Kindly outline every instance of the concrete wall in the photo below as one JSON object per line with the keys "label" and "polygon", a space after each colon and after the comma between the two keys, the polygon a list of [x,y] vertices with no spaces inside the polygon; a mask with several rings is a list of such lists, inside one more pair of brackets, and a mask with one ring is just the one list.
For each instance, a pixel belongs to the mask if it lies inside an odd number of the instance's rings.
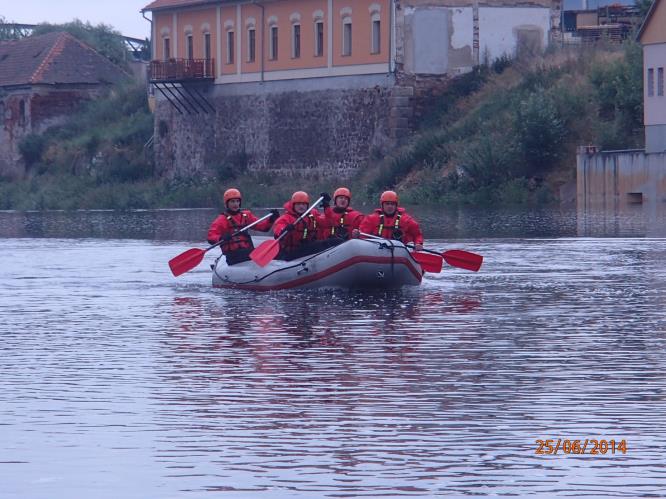
{"label": "concrete wall", "polygon": [[666,202],[666,153],[650,154],[638,151],[603,152],[590,154],[579,151],[577,158],[577,203],[579,207],[589,205],[610,207],[617,204],[634,203],[654,204]]}
{"label": "concrete wall", "polygon": [[645,134],[646,152],[653,153],[666,152],[666,125],[654,125],[645,127]]}
{"label": "concrete wall", "polygon": [[404,89],[391,87],[390,82],[375,80],[362,81],[358,78],[348,78],[346,87],[343,78],[334,79],[337,84],[321,90],[322,79],[301,82],[299,91],[284,82],[208,86],[206,96],[217,112],[206,115],[181,115],[162,97],[158,98],[155,115],[155,153],[158,172],[164,176],[213,176],[216,167],[224,163],[236,164],[239,157],[245,157],[250,170],[274,171],[288,174],[344,177],[350,174],[366,161],[374,148],[385,152],[395,139],[395,129],[406,126],[399,114],[410,98]]}
{"label": "concrete wall", "polygon": [[455,74],[467,71],[475,65],[485,62],[489,63],[504,55],[513,57],[522,53],[541,53],[547,47],[551,33],[552,9],[538,5],[523,7],[513,5],[485,6],[474,7],[469,5],[454,6],[450,5],[426,5],[404,6],[397,20],[398,26],[397,60],[402,63],[405,72],[420,74]]}
{"label": "concrete wall", "polygon": [[550,9],[535,7],[487,7],[479,9],[479,27],[481,62],[490,62],[504,55],[514,56],[524,51],[531,53],[541,53],[547,47],[550,28]]}

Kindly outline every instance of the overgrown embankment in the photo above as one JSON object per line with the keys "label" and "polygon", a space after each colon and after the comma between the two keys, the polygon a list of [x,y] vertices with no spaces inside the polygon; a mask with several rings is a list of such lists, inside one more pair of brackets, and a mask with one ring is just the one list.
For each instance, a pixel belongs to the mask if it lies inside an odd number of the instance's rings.
{"label": "overgrown embankment", "polygon": [[627,42],[624,47],[602,48],[582,48],[567,52],[556,51],[534,64],[499,60],[489,67],[482,67],[455,80],[421,124],[421,129],[407,145],[382,161],[363,176],[371,196],[387,187],[397,188],[407,202],[511,203],[546,202],[558,200],[561,186],[575,182],[575,152],[578,145],[594,144],[606,149],[642,147],[642,53],[640,45]]}
{"label": "overgrown embankment", "polygon": [[[623,47],[578,49],[570,52],[556,52],[529,64],[502,59],[456,79],[433,106],[408,144],[385,158],[376,160],[347,184],[353,190],[355,204],[367,200],[373,205],[380,190],[395,187],[405,203],[541,203],[557,201],[562,187],[575,181],[575,152],[578,145],[595,144],[607,149],[642,147],[642,55],[640,45],[628,43]],[[143,147],[153,135],[153,118],[147,106],[144,86],[117,89],[107,98],[85,104],[66,124],[26,138],[19,147],[30,172],[26,180],[16,182],[0,181],[0,209],[45,209],[218,207],[223,189],[233,185],[243,190],[248,205],[280,206],[296,188],[310,191],[311,195],[338,187],[330,181],[248,173],[246,157],[228,158],[211,167],[211,177],[156,179],[151,151]]]}

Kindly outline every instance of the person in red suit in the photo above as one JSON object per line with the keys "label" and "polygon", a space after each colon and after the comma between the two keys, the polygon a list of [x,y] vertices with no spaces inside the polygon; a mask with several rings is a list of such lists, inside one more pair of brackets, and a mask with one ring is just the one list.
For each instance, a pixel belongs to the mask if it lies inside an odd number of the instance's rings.
{"label": "person in red suit", "polygon": [[336,189],[333,195],[333,207],[326,206],[324,212],[327,220],[327,224],[323,231],[325,237],[332,238],[336,238],[341,242],[347,240],[351,237],[357,237],[364,215],[361,213],[351,208],[351,193],[349,189],[345,187],[341,187]]}
{"label": "person in red suit", "polygon": [[[249,255],[254,248],[251,236],[245,231],[239,234],[234,234],[259,219],[251,211],[241,209],[242,195],[238,189],[230,188],[223,194],[223,199],[226,210],[213,221],[209,229],[207,239],[209,244],[215,244],[222,241],[221,249],[226,258],[227,264],[232,265],[250,260]],[[273,223],[279,216],[279,212],[271,209],[271,217],[254,226],[253,230],[265,232],[269,231]]]}
{"label": "person in red suit", "polygon": [[[337,241],[321,240],[321,227],[327,227],[327,219],[315,209],[311,210],[301,221],[296,222],[299,217],[308,210],[310,202],[309,195],[303,191],[293,192],[291,199],[284,204],[285,213],[277,219],[273,228],[275,238],[279,237],[286,231],[285,236],[280,239],[280,251],[277,258],[283,260],[291,260],[322,251],[337,244]],[[324,206],[330,202],[330,196],[322,194]]]}
{"label": "person in red suit", "polygon": [[402,208],[398,206],[398,195],[393,191],[385,191],[380,198],[380,208],[376,209],[372,214],[366,216],[363,220],[360,227],[360,231],[364,233],[380,236],[387,239],[391,239],[400,241],[406,244],[413,243],[416,251],[422,251],[424,240],[418,222],[412,217]]}

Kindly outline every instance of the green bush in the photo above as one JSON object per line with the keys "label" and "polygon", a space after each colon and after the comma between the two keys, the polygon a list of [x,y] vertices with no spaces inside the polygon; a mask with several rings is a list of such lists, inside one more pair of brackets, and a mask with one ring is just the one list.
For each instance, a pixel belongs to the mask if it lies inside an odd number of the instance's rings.
{"label": "green bush", "polygon": [[36,134],[29,134],[22,139],[19,143],[19,151],[25,163],[29,167],[40,161],[45,149],[47,141],[42,135]]}
{"label": "green bush", "polygon": [[515,111],[513,127],[515,131],[515,141],[522,155],[521,164],[512,166],[511,173],[515,176],[528,176],[535,173],[541,174],[548,170],[560,159],[567,134],[567,130],[559,116],[554,104],[541,88],[520,102]]}

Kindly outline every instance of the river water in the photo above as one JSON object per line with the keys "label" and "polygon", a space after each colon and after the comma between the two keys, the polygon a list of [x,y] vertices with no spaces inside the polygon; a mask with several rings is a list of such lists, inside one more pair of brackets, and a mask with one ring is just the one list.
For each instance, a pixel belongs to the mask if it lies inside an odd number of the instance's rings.
{"label": "river water", "polygon": [[[526,212],[420,211],[430,249],[458,248],[483,254],[486,260],[479,274],[448,267],[440,275],[427,275],[421,287],[398,292],[288,291],[266,294],[211,289],[208,262],[175,280],[165,262],[188,247],[200,247],[213,211],[0,213],[0,497],[4,499],[157,498],[421,497],[483,495],[621,497],[666,495],[666,217],[639,206],[624,213],[598,214],[547,210]],[[537,454],[540,439],[590,441],[585,454]],[[591,455],[593,439],[626,443],[626,450]]]}

